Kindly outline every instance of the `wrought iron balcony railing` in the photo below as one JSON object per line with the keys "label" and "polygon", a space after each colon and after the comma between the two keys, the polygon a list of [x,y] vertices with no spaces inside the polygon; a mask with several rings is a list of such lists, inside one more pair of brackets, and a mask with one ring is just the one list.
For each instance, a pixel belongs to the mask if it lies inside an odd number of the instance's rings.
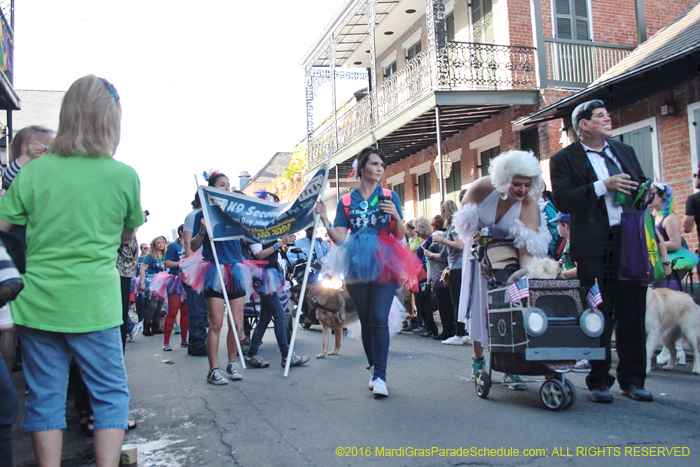
{"label": "wrought iron balcony railing", "polygon": [[448,42],[449,84],[450,88],[468,88],[477,90],[531,89],[537,86],[535,55],[536,49],[531,47],[522,47],[475,43]]}
{"label": "wrought iron balcony railing", "polygon": [[[516,47],[471,43],[449,42],[443,53],[447,58],[442,66],[430,63],[428,50],[424,50],[385,80],[373,91],[337,115],[337,134],[331,118],[315,129],[309,136],[308,155],[310,168],[320,163],[330,149],[338,150],[353,143],[373,128],[384,123],[408,108],[433,91],[440,90],[483,90],[536,89],[537,83],[535,60],[536,49],[528,47]],[[373,113],[373,103],[376,103],[376,114]]]}
{"label": "wrought iron balcony railing", "polygon": [[616,45],[549,38],[545,38],[545,51],[547,67],[547,85],[564,85],[580,87],[584,87],[597,79],[609,69],[632,52],[635,47],[631,46]]}

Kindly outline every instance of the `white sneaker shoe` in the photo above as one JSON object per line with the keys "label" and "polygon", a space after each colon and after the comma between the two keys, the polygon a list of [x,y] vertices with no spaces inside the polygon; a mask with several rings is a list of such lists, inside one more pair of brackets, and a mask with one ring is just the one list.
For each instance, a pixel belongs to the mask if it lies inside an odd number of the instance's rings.
{"label": "white sneaker shoe", "polygon": [[445,340],[441,341],[442,344],[451,345],[464,345],[467,340],[465,337],[464,337],[453,336]]}
{"label": "white sneaker shoe", "polygon": [[232,362],[227,365],[226,369],[226,373],[230,380],[241,380],[243,377],[236,362]]}
{"label": "white sneaker shoe", "polygon": [[372,392],[375,397],[384,397],[388,396],[388,391],[386,386],[386,382],[380,378],[374,379]]}

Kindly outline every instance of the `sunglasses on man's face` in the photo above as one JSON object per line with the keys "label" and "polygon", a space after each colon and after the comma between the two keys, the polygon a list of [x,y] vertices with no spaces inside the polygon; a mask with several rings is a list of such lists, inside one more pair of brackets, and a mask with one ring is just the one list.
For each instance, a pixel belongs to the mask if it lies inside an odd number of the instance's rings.
{"label": "sunglasses on man's face", "polygon": [[700,174],[696,173],[694,173],[693,176],[693,178],[698,178],[700,175]]}

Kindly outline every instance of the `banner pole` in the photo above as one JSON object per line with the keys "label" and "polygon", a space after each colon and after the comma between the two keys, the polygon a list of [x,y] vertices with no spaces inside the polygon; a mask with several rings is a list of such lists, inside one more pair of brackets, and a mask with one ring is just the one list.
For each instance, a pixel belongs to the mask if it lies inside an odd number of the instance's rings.
{"label": "banner pole", "polygon": [[[297,308],[292,331],[292,335],[289,344],[289,348],[286,360],[283,376],[288,378],[292,355],[301,313],[303,308],[311,263],[315,249],[316,237],[320,216],[314,208],[314,228],[311,242],[307,256],[307,260],[300,295],[300,299]],[[329,176],[330,167],[333,151],[330,149],[328,156],[323,183],[318,199],[323,200]]]}
{"label": "banner pole", "polygon": [[[245,360],[243,354],[234,319],[233,318],[231,307],[219,261],[217,252],[213,238],[210,221],[206,209],[202,208],[203,214],[211,246],[220,283],[225,304],[226,313],[229,319],[229,324],[232,328],[232,332],[234,336],[238,353],[241,361],[241,365],[243,369],[246,369]],[[203,187],[198,187],[200,202],[203,206],[207,199],[202,188]]]}

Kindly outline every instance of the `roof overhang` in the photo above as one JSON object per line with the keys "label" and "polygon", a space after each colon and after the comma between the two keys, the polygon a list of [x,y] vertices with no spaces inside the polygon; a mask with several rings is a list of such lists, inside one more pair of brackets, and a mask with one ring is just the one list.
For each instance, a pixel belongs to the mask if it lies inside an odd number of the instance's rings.
{"label": "roof overhang", "polygon": [[0,109],[11,110],[21,110],[20,99],[14,90],[12,85],[7,79],[4,73],[0,72]]}
{"label": "roof overhang", "polygon": [[514,122],[514,128],[523,127],[560,118],[569,118],[575,107],[581,103],[595,99],[599,99],[605,101],[610,111],[635,102],[642,98],[698,77],[698,72],[700,68],[700,47],[694,46],[664,59],[623,73],[619,75],[597,83],[593,83],[587,88]]}
{"label": "roof overhang", "polygon": [[[435,108],[440,107],[440,125],[441,137],[443,141],[463,130],[477,124],[514,105],[539,105],[539,92],[535,90],[526,91],[514,90],[502,91],[438,91],[431,93],[392,119],[375,128],[353,143],[332,155],[331,166],[339,166],[339,177],[347,177],[352,170],[351,165],[353,157],[366,147],[378,145],[387,157],[388,166],[436,144],[437,134]],[[308,174],[313,170],[309,169]]]}

